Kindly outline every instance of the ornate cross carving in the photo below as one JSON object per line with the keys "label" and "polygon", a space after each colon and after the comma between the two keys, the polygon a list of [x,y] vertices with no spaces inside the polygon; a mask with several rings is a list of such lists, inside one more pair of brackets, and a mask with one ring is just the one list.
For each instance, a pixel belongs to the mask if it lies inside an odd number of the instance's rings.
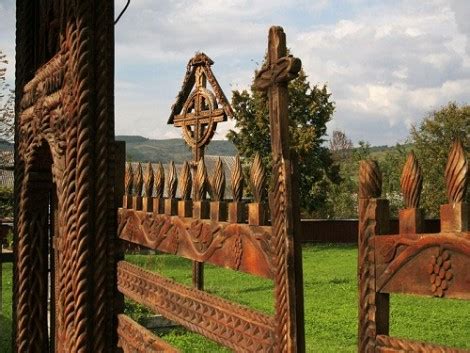
{"label": "ornate cross carving", "polygon": [[[192,147],[194,160],[196,162],[200,160],[203,156],[205,147],[210,141],[214,134],[218,123],[227,120],[227,116],[231,116],[232,112],[231,108],[217,81],[213,75],[210,67],[214,62],[203,53],[199,53],[189,61],[186,75],[182,89],[172,109],[172,113],[168,123],[172,123],[177,127],[181,127],[186,143]],[[207,80],[209,82],[215,93],[214,93],[207,88]],[[223,106],[220,109],[219,104]]]}

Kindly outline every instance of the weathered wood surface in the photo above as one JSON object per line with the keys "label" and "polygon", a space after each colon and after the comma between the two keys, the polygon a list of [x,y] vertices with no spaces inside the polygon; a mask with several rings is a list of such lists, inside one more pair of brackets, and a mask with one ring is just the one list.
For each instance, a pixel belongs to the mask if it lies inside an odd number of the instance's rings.
{"label": "weathered wood surface", "polygon": [[151,332],[144,327],[140,325],[124,314],[118,314],[118,320],[117,331],[118,339],[117,346],[122,349],[123,353],[160,353],[164,352],[169,353],[178,353],[179,351]]}
{"label": "weathered wood surface", "polygon": [[451,348],[432,344],[428,344],[423,342],[403,339],[396,338],[384,335],[377,335],[377,347],[375,352],[380,353],[401,353],[405,352],[428,353],[430,352],[435,353],[466,353],[470,352],[470,351],[462,349]]}
{"label": "weathered wood surface", "polygon": [[275,345],[274,318],[209,294],[203,291],[184,286],[157,274],[149,272],[123,261],[118,264],[118,288],[123,294],[137,302],[142,304],[189,329],[233,349],[238,352],[275,352]]}
{"label": "weathered wood surface", "polygon": [[216,265],[237,270],[268,278],[274,278],[273,265],[271,261],[272,254],[269,245],[271,234],[271,227],[260,227],[234,223],[217,222],[157,214],[125,209],[119,209],[119,219],[118,236],[122,239],[152,249],[181,256],[199,262],[207,262]]}

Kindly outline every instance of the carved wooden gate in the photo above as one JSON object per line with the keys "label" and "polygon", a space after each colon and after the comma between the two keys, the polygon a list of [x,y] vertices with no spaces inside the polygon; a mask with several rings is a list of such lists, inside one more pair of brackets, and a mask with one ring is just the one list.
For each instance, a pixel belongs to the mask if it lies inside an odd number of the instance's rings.
{"label": "carved wooden gate", "polygon": [[[187,287],[124,261],[118,263],[118,289],[125,295],[191,330],[201,334],[236,351],[251,352],[305,352],[304,335],[301,251],[299,240],[299,212],[295,196],[294,168],[290,156],[288,143],[287,82],[297,76],[301,66],[300,60],[286,55],[285,35],[281,27],[272,27],[269,33],[269,64],[260,71],[256,79],[257,89],[268,90],[271,131],[274,183],[269,196],[269,207],[272,225],[268,225],[263,214],[264,175],[260,158],[254,159],[252,180],[255,202],[249,205],[248,224],[241,210],[246,206],[241,201],[243,190],[243,180],[240,161],[236,163],[232,177],[233,200],[227,205],[223,199],[225,179],[220,161],[210,183],[211,201],[205,200],[208,183],[204,159],[199,160],[194,177],[195,200],[191,200],[191,174],[187,163],[180,174],[182,200],[176,201],[177,178],[175,166],[170,164],[167,178],[168,198],[163,199],[164,172],[161,165],[154,176],[150,166],[145,177],[141,167],[127,173],[126,191],[123,208],[119,209],[119,237],[145,247],[188,258],[199,263],[204,262],[272,279],[275,286],[275,316],[270,316],[228,301],[194,288]],[[119,315],[119,345],[126,352],[154,352],[170,349],[168,345],[125,315]],[[198,92],[203,92],[210,101],[210,93],[197,83],[194,95],[183,86],[183,98],[179,97],[180,107],[174,121],[185,129],[190,128],[187,119],[199,120],[199,113],[219,117],[224,113],[207,104],[206,114],[195,108],[193,116],[187,116]],[[186,130],[187,138],[198,139],[203,135],[197,128],[193,131]],[[187,79],[193,82],[198,75],[190,70]],[[195,64],[196,72],[201,69],[196,62],[201,56],[189,63]],[[155,196],[151,196],[153,182],[155,187]]]}
{"label": "carved wooden gate", "polygon": [[[14,352],[109,352],[114,350],[114,307],[117,300],[114,296],[115,272],[114,254],[116,221],[114,198],[113,62],[114,56],[113,1],[17,0],[16,106],[15,231]],[[50,319],[47,307],[49,299],[52,304]],[[53,270],[49,280],[48,266]]]}
{"label": "carved wooden gate", "polygon": [[359,213],[359,263],[358,269],[359,283],[359,352],[461,352],[465,350],[453,349],[389,336],[389,293],[407,293],[445,298],[456,298],[470,300],[470,240],[469,223],[470,207],[464,202],[468,180],[468,166],[462,143],[457,140],[453,145],[448,158],[446,173],[447,192],[449,203],[441,206],[441,232],[437,234],[423,234],[424,212],[418,208],[422,184],[421,171],[413,153],[409,155],[400,180],[406,208],[399,212],[399,234],[387,236],[389,219],[388,200],[380,198],[381,190],[381,176],[377,163],[370,161],[362,161],[360,166]]}

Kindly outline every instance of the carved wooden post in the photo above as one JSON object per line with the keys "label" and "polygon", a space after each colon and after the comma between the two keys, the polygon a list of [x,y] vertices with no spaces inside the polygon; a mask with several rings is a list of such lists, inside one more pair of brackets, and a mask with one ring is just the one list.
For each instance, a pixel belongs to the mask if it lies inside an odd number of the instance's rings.
{"label": "carved wooden post", "polygon": [[233,201],[228,203],[228,221],[231,223],[240,223],[246,221],[246,212],[245,205],[242,201],[243,194],[244,180],[242,168],[239,155],[236,156],[235,164],[232,170],[231,179],[231,186]]}
{"label": "carved wooden post", "polygon": [[266,219],[266,211],[264,201],[265,187],[266,175],[265,171],[260,155],[257,153],[255,156],[253,163],[250,169],[250,188],[252,192],[254,198],[254,202],[248,204],[248,223],[251,225],[265,225],[267,220]]}
{"label": "carved wooden post", "polygon": [[132,208],[136,210],[142,210],[142,200],[143,178],[143,172],[141,164],[140,165],[140,161],[137,166],[136,171],[134,177],[134,193],[132,205],[133,206]]}
{"label": "carved wooden post", "polygon": [[256,75],[255,88],[268,91],[271,139],[273,162],[273,169],[274,187],[270,194],[270,204],[273,232],[272,245],[274,257],[275,270],[276,322],[276,333],[279,338],[279,346],[273,350],[277,352],[305,352],[303,299],[302,262],[300,239],[300,215],[297,203],[292,201],[297,193],[297,186],[295,182],[295,166],[292,162],[288,145],[288,82],[297,76],[301,66],[300,60],[287,55],[285,34],[281,27],[271,27],[269,32],[268,55],[268,64]]}
{"label": "carved wooden post", "polygon": [[227,204],[224,200],[225,188],[225,173],[222,161],[219,156],[210,185],[211,194],[210,211],[210,219],[213,221],[227,221]]}
{"label": "carved wooden post", "polygon": [[373,236],[388,232],[389,216],[388,200],[379,198],[382,190],[382,177],[378,165],[375,161],[361,161],[359,172],[359,231],[358,248],[359,252],[358,261],[359,303],[359,332],[358,351],[362,353],[375,352],[376,336],[380,334],[387,335],[389,330],[389,294],[381,294],[376,292],[374,247]]}
{"label": "carved wooden post", "polygon": [[156,214],[164,214],[164,200],[163,196],[165,183],[165,174],[163,166],[160,162],[158,164],[154,179],[154,185],[155,197],[153,200],[153,212]]}
{"label": "carved wooden post", "polygon": [[123,208],[132,208],[132,191],[134,183],[134,177],[133,173],[132,164],[129,162],[126,169],[125,176],[125,192],[123,198]]}
{"label": "carved wooden post", "polygon": [[175,165],[172,160],[169,165],[168,179],[167,186],[167,197],[165,200],[165,215],[177,215],[178,200],[176,198],[176,194],[178,182],[177,174]]}
{"label": "carved wooden post", "polygon": [[209,219],[209,203],[206,199],[207,188],[208,184],[207,179],[207,172],[205,164],[203,159],[198,161],[196,173],[194,180],[194,190],[193,213],[193,217],[196,219]]}
{"label": "carved wooden post", "polygon": [[465,202],[465,198],[468,181],[468,163],[462,143],[458,138],[454,142],[449,155],[445,173],[448,199],[449,203],[445,205],[441,205],[440,211],[441,219],[441,232],[464,232],[469,230],[469,215],[470,209],[469,205]]}
{"label": "carved wooden post", "polygon": [[410,152],[404,166],[400,181],[401,189],[404,197],[405,209],[399,210],[399,234],[414,234],[423,232],[424,228],[424,210],[418,208],[422,189],[422,176],[420,167],[413,152]]}
{"label": "carved wooden post", "polygon": [[178,201],[178,215],[181,217],[192,217],[192,202],[191,198],[192,182],[191,172],[188,161],[185,161],[182,170],[180,179],[181,197],[182,200]]}
{"label": "carved wooden post", "polygon": [[145,196],[142,197],[142,205],[143,203],[142,210],[145,212],[152,212],[153,208],[153,201],[152,194],[153,196],[154,176],[154,172],[152,166],[153,165],[149,162],[147,166],[147,167],[144,179],[144,192]]}

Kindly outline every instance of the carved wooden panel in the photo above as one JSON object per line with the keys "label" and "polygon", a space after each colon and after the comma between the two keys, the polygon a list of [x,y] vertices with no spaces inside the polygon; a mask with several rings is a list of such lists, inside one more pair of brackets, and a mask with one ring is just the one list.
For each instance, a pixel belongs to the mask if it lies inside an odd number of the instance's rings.
{"label": "carved wooden panel", "polygon": [[146,247],[164,252],[178,255],[195,261],[204,262],[269,278],[273,277],[269,239],[271,235],[271,228],[232,223],[215,222],[157,214],[125,209],[119,209],[119,221],[118,234],[120,238]]}
{"label": "carved wooden panel", "polygon": [[184,286],[157,274],[146,271],[138,267],[121,261],[118,265],[118,289],[128,297],[144,305],[195,332],[199,333],[236,351],[251,352],[274,352],[275,336],[273,319],[268,316],[201,291]]}

